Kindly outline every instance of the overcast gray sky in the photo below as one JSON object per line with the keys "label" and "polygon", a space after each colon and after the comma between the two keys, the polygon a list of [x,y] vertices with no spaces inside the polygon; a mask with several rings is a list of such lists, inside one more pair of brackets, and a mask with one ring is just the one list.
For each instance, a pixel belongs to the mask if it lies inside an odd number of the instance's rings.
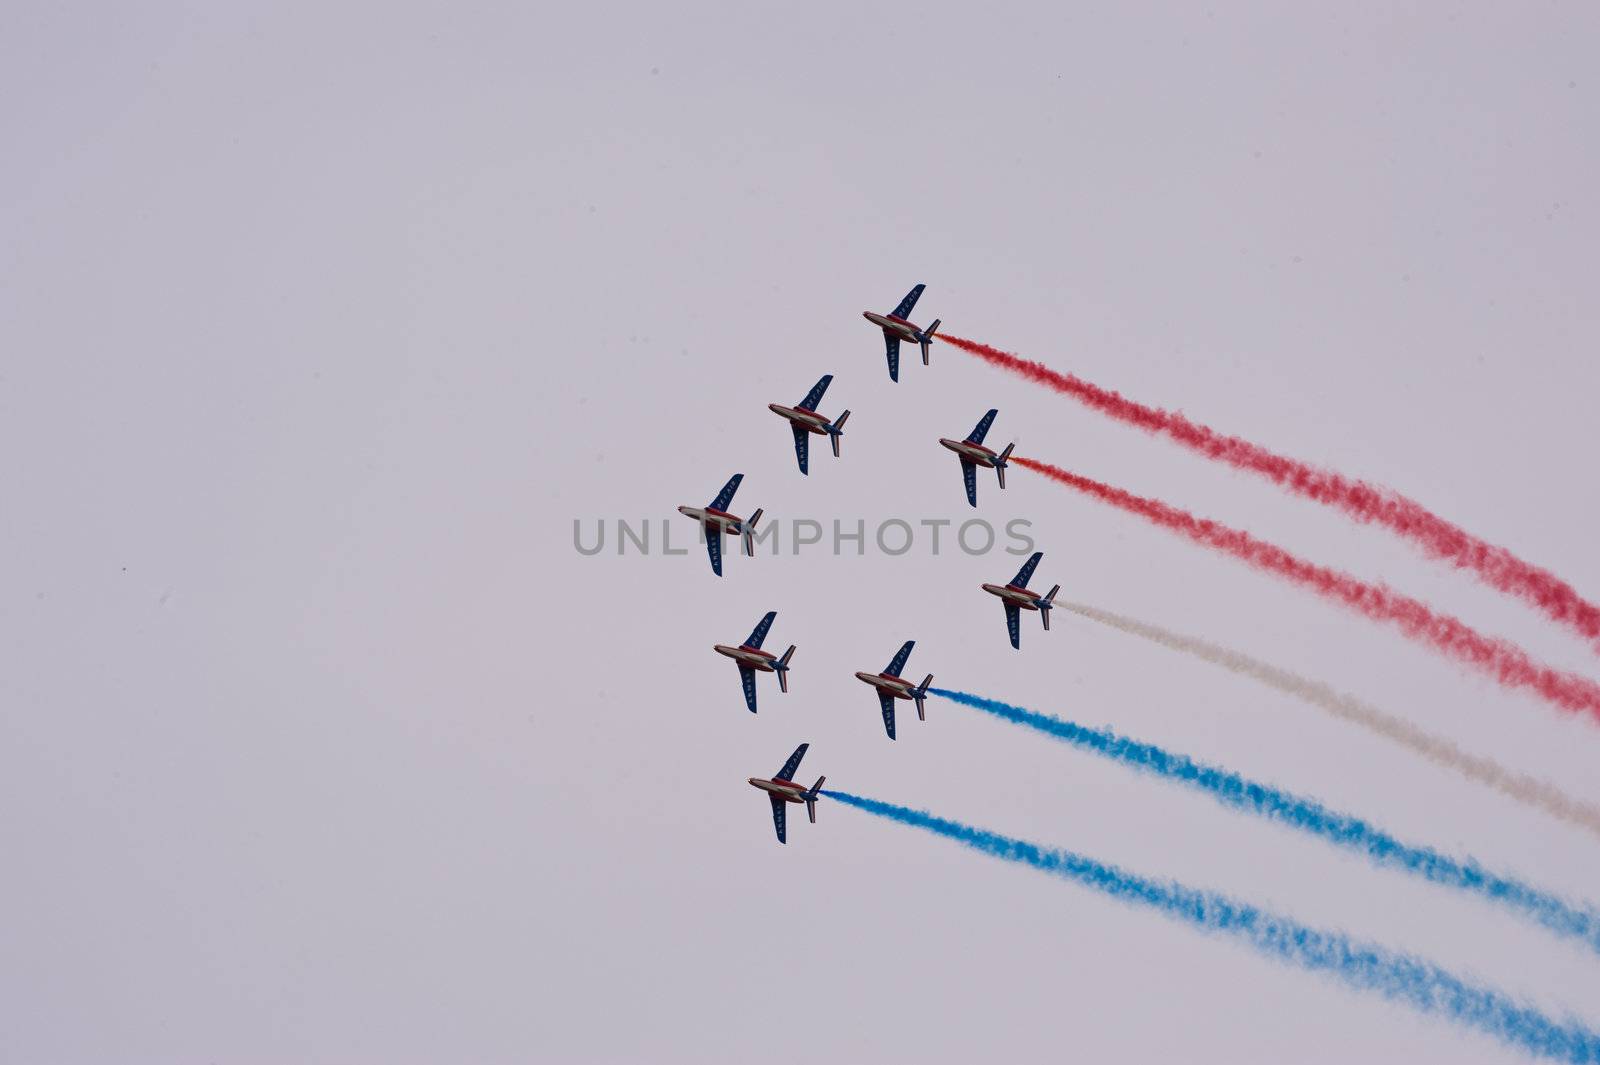
{"label": "overcast gray sky", "polygon": [[[977,584],[1009,579],[1018,560],[916,545],[908,554],[732,556],[718,582],[700,552],[662,557],[660,527],[743,471],[735,512],[845,523],[968,517],[955,458],[935,444],[999,407],[993,441],[1218,519],[1421,597],[1562,666],[1600,675],[1594,654],[1535,614],[1391,539],[1008,378],[945,345],[888,383],[880,339],[859,316],[928,283],[918,315],[1290,453],[1388,483],[1600,596],[1596,300],[1600,18],[1587,5],[805,5],[23,4],[10,6],[0,38],[0,844],[0,1060],[11,1062],[398,1062],[1167,1059],[1189,1061],[1518,1060],[1511,1049],[1069,885],[829,803],[778,847],[763,799],[744,784],[811,741],[802,775],[1235,896],[1427,958],[1600,1026],[1600,959],[1523,921],[941,700],[886,741],[871,692],[852,678],[915,637],[914,673],[1214,760],[1580,899],[1600,895],[1596,841],[1272,691],[1068,614],[1009,649],[999,607]],[[1027,519],[1045,557],[1034,586],[1227,645],[1347,689],[1389,712],[1600,803],[1600,733],[1340,609],[1016,470],[1005,492],[982,480],[979,516]],[[824,371],[836,374],[823,411],[853,410],[840,461],[818,448],[804,480],[770,402],[795,403]],[[777,649],[797,642],[790,695],[762,678],[760,715],[744,711],[734,668],[710,644],[737,641],[771,608]],[[575,552],[573,520],[651,519],[651,556]]]}

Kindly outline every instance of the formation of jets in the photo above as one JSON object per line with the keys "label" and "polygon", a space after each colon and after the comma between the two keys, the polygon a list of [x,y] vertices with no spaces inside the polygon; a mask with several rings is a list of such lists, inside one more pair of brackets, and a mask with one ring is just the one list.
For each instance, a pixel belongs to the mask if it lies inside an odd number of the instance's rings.
{"label": "formation of jets", "polygon": [[[763,511],[759,508],[743,519],[728,510],[744,476],[735,473],[705,507],[679,506],[678,511],[702,527],[713,572],[722,576],[722,537],[739,536],[745,556],[754,555],[754,531]],[[812,436],[826,437],[836,458],[840,456],[841,439],[850,410],[831,420],[817,410],[834,377],[825,373],[795,407],[772,403],[767,408],[790,423],[800,474],[809,474],[809,443]],[[716,653],[735,660],[748,712],[757,713],[756,673],[775,673],[781,692],[788,692],[788,674],[795,644],[779,656],[762,648],[776,617],[776,611],[768,611],[741,645],[713,644]],[[916,642],[907,639],[881,673],[855,672],[855,677],[876,691],[887,738],[896,739],[895,706],[897,700],[913,702],[919,720],[925,720],[925,703],[934,678],[930,672],[919,685],[902,675]],[[900,342],[919,344],[923,364],[928,366],[930,345],[941,323],[937,318],[924,330],[909,319],[926,286],[918,283],[890,313],[863,312],[864,317],[882,331],[890,380],[898,383]],[[777,840],[786,844],[786,811],[789,804],[804,804],[810,821],[816,821],[816,806],[825,778],[821,777],[808,789],[793,779],[810,744],[801,743],[772,778],[748,777],[748,784],[768,794]],[[994,469],[1002,490],[1014,442],[997,452],[983,443],[999,412],[991,408],[963,440],[940,438],[939,443],[959,458],[968,505],[977,506],[977,469]],[[1050,629],[1050,613],[1060,585],[1041,596],[1026,587],[1043,555],[1035,551],[1009,584],[982,584],[983,590],[1002,599],[1011,647],[1020,649],[1020,615],[1022,610],[1039,611],[1045,631]]]}

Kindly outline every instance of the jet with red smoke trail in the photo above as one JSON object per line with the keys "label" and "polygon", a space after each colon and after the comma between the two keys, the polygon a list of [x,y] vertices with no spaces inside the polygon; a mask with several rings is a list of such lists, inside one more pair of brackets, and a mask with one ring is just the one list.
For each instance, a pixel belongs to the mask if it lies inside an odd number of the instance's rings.
{"label": "jet with red smoke trail", "polygon": [[740,518],[726,511],[742,480],[742,474],[735,474],[705,508],[678,506],[679,512],[695,520],[702,526],[713,573],[722,576],[721,553],[721,538],[724,534],[740,536],[746,556],[753,555],[753,530],[763,511],[759,508],[747,519]]}
{"label": "jet with red smoke trail", "polygon": [[786,804],[805,804],[811,824],[816,822],[815,804],[825,779],[820,776],[811,788],[807,789],[795,783],[793,777],[810,744],[802,742],[773,778],[746,778],[749,784],[767,793],[770,801],[776,835],[780,844],[786,843]]}
{"label": "jet with red smoke trail", "polygon": [[892,381],[898,381],[899,358],[899,345],[902,340],[920,344],[923,365],[928,365],[930,344],[940,324],[938,318],[925,330],[921,330],[907,319],[926,286],[919,283],[905,296],[895,309],[886,315],[868,311],[862,313],[864,318],[881,328],[885,341],[889,375]]}
{"label": "jet with red smoke trail", "polygon": [[996,470],[1000,488],[1005,489],[1005,470],[1015,443],[1009,444],[999,454],[981,444],[997,415],[997,409],[990,409],[973,430],[963,441],[940,438],[941,445],[957,454],[960,460],[967,498],[971,506],[976,507],[976,467],[981,466]]}
{"label": "jet with red smoke trail", "polygon": [[790,668],[789,663],[796,648],[792,644],[780,658],[760,648],[776,616],[776,611],[768,611],[743,644],[736,646],[714,644],[714,651],[735,660],[739,670],[743,691],[749,712],[757,713],[755,672],[775,672],[782,692],[788,692],[787,675]]}
{"label": "jet with red smoke trail", "polygon": [[889,739],[895,740],[895,699],[912,700],[915,704],[919,720],[925,720],[925,700],[934,676],[929,673],[921,685],[914,685],[900,675],[914,646],[914,641],[906,641],[882,673],[873,674],[857,671],[855,677],[877,689],[883,722]]}
{"label": "jet with red smoke trail", "polygon": [[816,409],[833,378],[831,374],[822,377],[795,408],[773,403],[768,405],[770,410],[788,420],[791,424],[800,473],[808,474],[808,443],[810,434],[825,435],[830,439],[834,457],[840,456],[840,438],[851,411],[846,410],[833,422],[818,413]]}
{"label": "jet with red smoke trail", "polygon": [[1050,629],[1050,613],[1060,586],[1056,585],[1043,597],[1029,590],[1026,586],[1042,557],[1042,552],[1035,552],[1022,567],[1011,583],[1005,585],[983,584],[982,589],[1001,598],[1005,607],[1006,622],[1011,644],[1015,648],[1020,648],[1020,610],[1039,610],[1045,631]]}
{"label": "jet with red smoke trail", "polygon": [[1520,598],[1587,639],[1600,651],[1600,603],[1584,598],[1575,587],[1552,572],[1520,558],[1507,549],[1485,541],[1400,493],[1278,454],[1262,446],[1191,421],[1182,414],[1134,402],[1113,391],[989,345],[942,333],[939,338],[990,363],[1069,397],[1126,424],[1163,435],[1204,456],[1262,476],[1295,493],[1340,510],[1360,522],[1378,524],[1417,544],[1425,554],[1473,571],[1495,589]]}
{"label": "jet with red smoke trail", "polygon": [[1230,555],[1259,570],[1280,576],[1378,621],[1394,624],[1403,634],[1457,660],[1487,672],[1506,688],[1528,687],[1558,708],[1585,712],[1600,720],[1600,684],[1580,674],[1557,670],[1534,660],[1526,651],[1506,640],[1484,635],[1454,617],[1437,612],[1420,600],[1295,556],[1284,549],[1240,530],[1201,518],[1160,501],[1140,496],[1035,459],[1016,455],[1013,462],[1059,483],[1202,544]]}

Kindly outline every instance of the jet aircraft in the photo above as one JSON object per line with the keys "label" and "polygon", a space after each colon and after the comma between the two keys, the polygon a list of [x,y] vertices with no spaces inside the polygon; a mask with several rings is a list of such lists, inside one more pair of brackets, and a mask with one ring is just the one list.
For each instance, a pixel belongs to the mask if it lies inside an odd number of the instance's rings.
{"label": "jet aircraft", "polygon": [[802,742],[772,779],[752,777],[746,779],[749,784],[767,793],[770,801],[777,838],[780,843],[786,843],[786,804],[805,804],[810,822],[816,822],[815,804],[825,779],[820,776],[809,790],[793,782],[793,777],[810,744]]}
{"label": "jet aircraft", "polygon": [[982,443],[997,414],[997,409],[990,409],[971,433],[961,442],[940,437],[940,444],[957,454],[960,461],[967,497],[970,505],[976,508],[976,468],[980,466],[996,469],[1000,488],[1005,489],[1005,473],[1010,455],[1015,445],[1010,443],[998,454]]}
{"label": "jet aircraft", "polygon": [[755,675],[757,671],[776,672],[781,691],[788,692],[787,674],[790,660],[796,648],[792,644],[780,658],[760,648],[776,616],[776,611],[768,611],[744,643],[738,646],[714,645],[715,651],[736,661],[747,706],[751,713],[757,713],[757,701]]}
{"label": "jet aircraft", "polygon": [[792,408],[777,404],[768,404],[770,410],[788,420],[791,425],[800,472],[805,476],[808,472],[808,443],[810,434],[825,435],[829,437],[835,457],[840,457],[840,439],[844,425],[850,414],[850,410],[845,410],[836,421],[831,422],[817,412],[816,408],[832,379],[832,375],[824,375],[797,406]]}
{"label": "jet aircraft", "polygon": [[711,566],[715,575],[722,576],[721,550],[723,534],[740,535],[745,555],[753,555],[753,530],[763,511],[759,508],[746,520],[726,512],[742,480],[742,474],[735,474],[705,508],[678,506],[679,512],[697,521],[703,528]]}
{"label": "jet aircraft", "polygon": [[1035,552],[1022,567],[1012,582],[1006,585],[983,584],[982,589],[1001,598],[1005,607],[1006,622],[1011,644],[1015,648],[1019,648],[1020,610],[1040,610],[1044,629],[1048,631],[1050,626],[1049,619],[1054,600],[1060,588],[1059,584],[1052,587],[1049,593],[1042,598],[1025,587],[1042,557],[1042,552]]}
{"label": "jet aircraft", "polygon": [[899,358],[899,343],[903,340],[920,344],[923,365],[929,365],[929,346],[940,324],[938,318],[925,330],[920,330],[905,317],[910,314],[924,289],[925,284],[917,284],[903,299],[892,312],[886,315],[868,311],[862,313],[866,319],[881,328],[885,341],[889,375],[892,381],[898,381]]}
{"label": "jet aircraft", "polygon": [[914,700],[919,720],[925,720],[925,709],[924,702],[933,678],[932,674],[927,675],[921,685],[914,685],[900,675],[914,646],[914,641],[906,641],[882,673],[873,674],[857,671],[855,677],[877,689],[885,730],[891,740],[895,740],[895,699]]}

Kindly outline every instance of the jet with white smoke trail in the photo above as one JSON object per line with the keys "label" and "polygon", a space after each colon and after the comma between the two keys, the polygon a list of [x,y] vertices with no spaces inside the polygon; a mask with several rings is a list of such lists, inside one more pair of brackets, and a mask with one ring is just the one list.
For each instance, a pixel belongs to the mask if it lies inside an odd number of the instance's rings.
{"label": "jet with white smoke trail", "polygon": [[1221,645],[1086,604],[1061,602],[1059,608],[1174,651],[1193,656],[1298,699],[1408,749],[1431,762],[1600,837],[1600,808],[1572,796],[1549,782],[1514,771],[1489,758],[1464,751],[1449,739],[1428,733],[1409,722],[1381,710],[1322,681],[1312,679]]}
{"label": "jet with white smoke trail", "polygon": [[1020,610],[1040,611],[1044,630],[1048,631],[1050,627],[1050,611],[1061,585],[1056,585],[1043,597],[1025,587],[1042,557],[1042,552],[1035,552],[1021,568],[1013,581],[1005,585],[983,584],[982,589],[1001,598],[1004,605],[1007,628],[1012,648],[1020,649]]}

